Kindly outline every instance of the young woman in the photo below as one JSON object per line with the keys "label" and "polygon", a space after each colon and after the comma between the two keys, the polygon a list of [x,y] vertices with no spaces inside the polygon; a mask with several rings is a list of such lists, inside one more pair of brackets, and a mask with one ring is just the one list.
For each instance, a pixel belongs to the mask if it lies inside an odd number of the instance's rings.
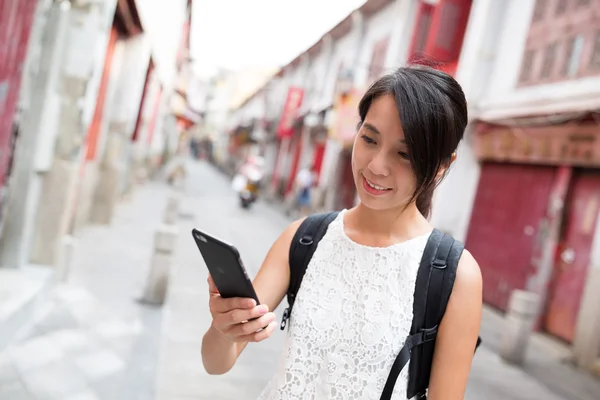
{"label": "young woman", "polygon": [[[456,157],[456,150],[467,124],[467,105],[462,89],[452,77],[436,70],[422,67],[405,67],[381,78],[370,87],[359,104],[360,122],[352,153],[352,170],[360,201],[356,207],[342,211],[330,225],[311,260],[296,298],[284,356],[278,372],[259,399],[379,399],[393,362],[411,328],[414,290],[419,263],[432,228],[428,221],[433,191]],[[252,299],[222,299],[209,277],[212,324],[204,337],[202,351],[205,368],[210,374],[222,374],[230,370],[247,344],[267,339],[278,324],[273,312],[286,294],[290,278],[288,254],[291,241],[301,221],[291,224],[274,243],[253,283],[262,305],[256,306]],[[479,267],[471,255],[465,250],[460,260],[452,293],[437,336],[428,394],[430,400],[463,400],[481,319],[482,285]],[[408,368],[404,368],[395,386],[393,399],[406,399]]]}

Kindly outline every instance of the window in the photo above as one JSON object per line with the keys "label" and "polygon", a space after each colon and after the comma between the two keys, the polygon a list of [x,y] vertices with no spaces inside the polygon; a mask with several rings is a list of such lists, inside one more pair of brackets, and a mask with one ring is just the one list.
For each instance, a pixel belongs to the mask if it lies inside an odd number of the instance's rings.
{"label": "window", "polygon": [[570,78],[575,76],[579,70],[581,57],[583,48],[584,39],[582,35],[570,38],[565,45],[565,56],[562,67],[561,72],[561,76]]}
{"label": "window", "polygon": [[412,53],[418,57],[422,57],[426,45],[430,26],[432,21],[434,8],[431,6],[423,5],[423,10],[418,19],[412,51]]}
{"label": "window", "polygon": [[557,50],[557,43],[555,42],[547,46],[545,50],[544,55],[540,76],[541,79],[545,79],[551,77],[553,68],[555,63]]}
{"label": "window", "polygon": [[524,56],[522,67],[519,79],[520,82],[526,82],[531,79],[532,71],[535,55],[536,54],[535,50],[529,49],[531,50],[527,50]]}
{"label": "window", "polygon": [[564,47],[564,57],[563,64],[561,70],[561,76],[569,76],[569,71],[570,73],[571,66],[575,43],[575,37],[572,37],[565,42]]}
{"label": "window", "polygon": [[455,42],[460,16],[461,18],[461,10],[459,5],[448,2],[443,4],[440,26],[436,39],[436,45],[449,52],[454,50],[454,40]]}
{"label": "window", "polygon": [[557,3],[555,10],[555,15],[560,15],[564,14],[567,8],[568,4],[568,0],[558,0]]}
{"label": "window", "polygon": [[535,6],[533,16],[533,21],[536,22],[542,20],[545,16],[548,3],[548,0],[537,0]]}
{"label": "window", "polygon": [[387,53],[389,38],[385,38],[375,43],[373,47],[372,57],[369,69],[368,81],[370,83],[381,76],[383,72],[385,60]]}
{"label": "window", "polygon": [[590,71],[596,71],[600,70],[600,29],[598,32],[597,30],[594,39],[593,47],[591,57],[589,63],[589,67]]}

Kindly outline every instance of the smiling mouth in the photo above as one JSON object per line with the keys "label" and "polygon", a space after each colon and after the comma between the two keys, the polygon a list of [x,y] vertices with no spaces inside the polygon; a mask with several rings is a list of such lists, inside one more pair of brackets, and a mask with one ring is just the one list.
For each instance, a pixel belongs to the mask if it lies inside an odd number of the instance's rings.
{"label": "smiling mouth", "polygon": [[384,187],[373,183],[363,176],[363,178],[368,186],[373,189],[379,191],[383,192],[391,190],[391,188]]}

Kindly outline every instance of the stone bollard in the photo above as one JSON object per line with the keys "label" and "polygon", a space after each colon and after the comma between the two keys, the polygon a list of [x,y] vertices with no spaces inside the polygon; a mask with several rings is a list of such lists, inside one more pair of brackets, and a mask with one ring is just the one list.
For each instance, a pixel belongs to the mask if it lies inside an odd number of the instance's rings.
{"label": "stone bollard", "polygon": [[147,283],[141,301],[148,304],[157,305],[162,305],[164,302],[168,285],[171,262],[178,234],[178,230],[176,226],[164,224],[156,230],[154,245],[154,251],[151,262]]}
{"label": "stone bollard", "polygon": [[172,194],[169,198],[165,210],[163,217],[163,221],[165,224],[172,225],[176,224],[178,218],[181,200],[181,196],[176,194]]}
{"label": "stone bollard", "polygon": [[56,266],[56,278],[58,282],[66,282],[69,276],[74,250],[77,242],[76,238],[70,235],[65,235],[59,245],[59,249]]}
{"label": "stone bollard", "polygon": [[509,305],[509,309],[506,315],[505,329],[502,336],[499,352],[501,357],[507,362],[518,365],[522,364],[525,358],[529,339],[534,329],[540,300],[540,296],[538,294],[521,290],[514,290],[511,295]]}

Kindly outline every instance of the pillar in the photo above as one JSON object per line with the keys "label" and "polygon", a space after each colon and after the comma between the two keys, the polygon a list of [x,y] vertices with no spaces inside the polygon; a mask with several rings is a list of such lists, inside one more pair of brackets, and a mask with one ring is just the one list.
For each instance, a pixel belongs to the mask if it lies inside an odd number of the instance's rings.
{"label": "pillar", "polygon": [[72,4],[67,28],[65,52],[61,62],[57,96],[50,99],[51,104],[57,107],[53,114],[56,119],[56,139],[48,141],[42,152],[38,152],[38,169],[44,172],[41,193],[43,200],[39,202],[38,211],[34,225],[31,261],[38,264],[55,265],[59,259],[64,236],[69,232],[76,212],[76,193],[78,186],[79,173],[85,153],[85,134],[92,117],[96,100],[95,94],[103,69],[105,51],[116,4],[116,0],[102,3],[78,2]]}

